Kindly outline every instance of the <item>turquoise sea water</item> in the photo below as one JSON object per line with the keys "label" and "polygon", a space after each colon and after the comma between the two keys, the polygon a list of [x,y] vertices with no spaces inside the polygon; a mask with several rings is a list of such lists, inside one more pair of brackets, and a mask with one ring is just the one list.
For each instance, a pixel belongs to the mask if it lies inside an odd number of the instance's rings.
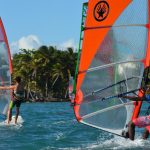
{"label": "turquoise sea water", "polygon": [[21,115],[24,121],[21,125],[13,126],[8,126],[0,125],[0,150],[58,150],[92,150],[122,150],[132,150],[134,149],[139,150],[150,149],[150,139],[146,140],[148,141],[141,140],[141,136],[142,130],[137,130],[136,139],[134,142],[117,136],[112,135],[102,131],[80,124],[75,120],[74,115],[72,108],[69,103],[26,103],[21,105]]}

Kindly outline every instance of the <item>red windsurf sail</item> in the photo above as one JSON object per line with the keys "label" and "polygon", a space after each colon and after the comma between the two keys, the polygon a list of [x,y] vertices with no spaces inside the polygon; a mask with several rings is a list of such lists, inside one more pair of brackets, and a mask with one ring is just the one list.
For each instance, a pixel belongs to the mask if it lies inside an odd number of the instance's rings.
{"label": "red windsurf sail", "polygon": [[[7,86],[11,85],[11,80],[12,66],[10,50],[8,43],[7,37],[6,34],[1,18],[0,19],[0,86]],[[1,90],[0,93],[0,116],[2,115],[6,115],[9,103],[11,98],[10,95],[10,90]]]}

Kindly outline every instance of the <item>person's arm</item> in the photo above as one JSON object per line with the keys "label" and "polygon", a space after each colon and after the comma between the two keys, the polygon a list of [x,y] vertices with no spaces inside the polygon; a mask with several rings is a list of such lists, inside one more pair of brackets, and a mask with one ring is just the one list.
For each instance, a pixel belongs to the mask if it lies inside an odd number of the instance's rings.
{"label": "person's arm", "polygon": [[12,85],[8,86],[0,86],[0,90],[14,90],[16,86],[15,85]]}

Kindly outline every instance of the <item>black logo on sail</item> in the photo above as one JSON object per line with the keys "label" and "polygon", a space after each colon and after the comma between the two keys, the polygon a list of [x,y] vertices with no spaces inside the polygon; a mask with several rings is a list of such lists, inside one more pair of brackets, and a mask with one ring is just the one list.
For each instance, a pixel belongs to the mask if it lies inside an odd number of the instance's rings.
{"label": "black logo on sail", "polygon": [[109,13],[109,6],[107,2],[105,1],[101,1],[97,3],[94,8],[94,18],[98,21],[102,21],[106,19]]}

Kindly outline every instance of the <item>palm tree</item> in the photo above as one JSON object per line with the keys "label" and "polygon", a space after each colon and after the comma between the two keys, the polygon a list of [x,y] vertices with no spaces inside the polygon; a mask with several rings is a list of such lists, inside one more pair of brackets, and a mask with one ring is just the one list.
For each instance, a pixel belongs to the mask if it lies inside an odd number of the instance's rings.
{"label": "palm tree", "polygon": [[75,67],[77,55],[73,50],[72,48],[69,48],[65,51],[59,50],[55,47],[49,46],[50,47],[45,46],[41,46],[38,50],[31,50],[21,49],[21,51],[19,54],[15,54],[13,58],[13,78],[17,76],[17,75],[21,75],[25,81],[26,85],[26,89],[28,89],[28,91],[33,91],[41,93],[47,97],[49,93],[53,93],[55,95],[65,95],[68,85],[68,81],[70,74],[73,76],[75,71]]}

